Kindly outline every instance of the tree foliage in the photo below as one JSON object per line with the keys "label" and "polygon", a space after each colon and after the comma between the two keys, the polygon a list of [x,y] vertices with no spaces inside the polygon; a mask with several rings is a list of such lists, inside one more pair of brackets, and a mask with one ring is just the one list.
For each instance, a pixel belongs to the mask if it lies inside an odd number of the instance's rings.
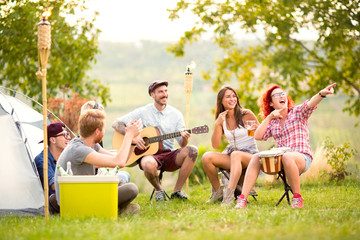
{"label": "tree foliage", "polygon": [[[71,129],[74,133],[78,135],[79,134],[78,123],[81,111],[81,108],[83,104],[90,100],[90,99],[83,98],[79,97],[79,93],[73,93],[71,97],[69,98],[49,98],[48,104],[48,108],[52,110],[52,111],[61,121],[65,123],[67,127]],[[56,121],[58,120],[55,117],[51,115],[49,120]]]}
{"label": "tree foliage", "polygon": [[[213,31],[214,41],[224,52],[224,56],[216,60],[216,73],[212,74],[210,70],[202,74],[204,78],[212,81],[215,91],[223,84],[237,82],[239,95],[245,104],[254,106],[258,89],[271,82],[278,83],[290,92],[291,96],[296,99],[304,96],[309,97],[333,81],[337,83],[337,91],[349,96],[346,106],[343,110],[356,116],[360,116],[360,24],[360,8],[359,1],[347,0],[306,0],[302,1],[290,0],[261,0],[247,1],[225,0],[221,1],[207,0],[200,0],[190,1],[180,0],[175,8],[170,10],[170,20],[180,18],[180,14],[185,11],[190,11],[199,18],[191,30],[185,32],[178,42],[167,48],[176,56],[183,56],[186,45],[200,39],[202,35],[208,31]],[[250,46],[242,46],[236,36],[242,33],[258,35],[259,41]],[[317,37],[313,40],[304,40],[302,29],[313,30],[317,32]],[[263,37],[259,35],[263,31]]]}
{"label": "tree foliage", "polygon": [[16,0],[4,0],[0,4],[0,84],[21,91],[25,94],[38,100],[42,99],[41,88],[41,80],[36,77],[35,73],[39,67],[37,45],[37,26],[41,19],[42,12],[46,7],[53,6],[52,15],[48,18],[51,25],[52,40],[47,74],[47,91],[48,97],[58,97],[61,93],[61,89],[67,88],[71,89],[67,93],[69,97],[74,93],[78,93],[82,97],[93,98],[98,96],[105,105],[110,99],[110,95],[109,88],[103,84],[99,79],[92,79],[87,75],[87,71],[91,69],[92,65],[95,61],[95,57],[99,52],[97,41],[98,37],[100,31],[94,27],[94,23],[97,13],[94,13],[94,17],[90,20],[78,19],[73,23],[66,22],[66,17],[75,17],[75,11],[85,11],[84,0],[66,0],[38,1]]}

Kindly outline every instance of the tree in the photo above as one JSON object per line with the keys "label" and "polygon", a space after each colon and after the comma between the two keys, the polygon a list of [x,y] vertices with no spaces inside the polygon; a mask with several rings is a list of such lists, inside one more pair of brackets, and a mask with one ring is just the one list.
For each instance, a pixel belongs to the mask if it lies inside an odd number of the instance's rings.
{"label": "tree", "polygon": [[61,93],[61,89],[68,88],[67,96],[70,97],[73,93],[77,93],[82,97],[89,98],[93,98],[97,96],[101,98],[102,103],[106,104],[110,99],[109,88],[101,83],[99,79],[92,79],[87,75],[87,71],[90,70],[95,62],[95,57],[99,52],[97,42],[98,36],[100,31],[94,27],[94,23],[97,13],[95,13],[93,19],[88,20],[82,19],[77,19],[73,25],[66,21],[66,17],[75,15],[75,11],[85,11],[84,0],[31,1],[23,0],[7,0],[0,3],[0,78],[0,84],[20,91],[37,100],[41,100],[41,80],[36,77],[35,73],[39,67],[37,45],[37,25],[40,21],[42,12],[47,6],[53,6],[52,14],[49,19],[52,29],[51,28],[52,40],[47,75],[47,91],[48,97],[57,97]]}
{"label": "tree", "polygon": [[[224,52],[224,56],[216,61],[217,69],[214,77],[209,70],[203,73],[204,78],[213,81],[215,89],[228,82],[237,81],[239,85],[238,90],[242,100],[247,105],[254,105],[258,89],[271,82],[277,83],[284,87],[296,99],[304,96],[309,97],[330,83],[337,82],[337,92],[341,92],[349,97],[343,110],[356,116],[360,115],[360,17],[360,8],[359,1],[347,0],[307,0],[303,1],[287,0],[265,0],[243,1],[228,0],[220,1],[204,0],[190,1],[180,0],[175,8],[171,10],[169,18],[173,20],[179,18],[182,11],[190,11],[199,18],[193,28],[185,32],[178,42],[170,46],[168,50],[176,56],[184,56],[186,44],[198,41],[205,32],[211,30],[214,34],[214,41]],[[249,46],[243,46],[235,36],[241,34],[259,34],[262,30],[264,36],[259,38],[258,42]],[[317,31],[317,37],[313,40],[309,41],[302,40],[303,34],[302,29]]]}

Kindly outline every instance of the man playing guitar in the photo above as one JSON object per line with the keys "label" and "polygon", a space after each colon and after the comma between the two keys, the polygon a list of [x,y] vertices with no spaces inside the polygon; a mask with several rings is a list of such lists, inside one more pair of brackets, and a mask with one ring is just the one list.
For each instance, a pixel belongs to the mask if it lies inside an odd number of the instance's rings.
{"label": "man playing guitar", "polygon": [[[112,126],[115,130],[121,134],[125,134],[125,130],[126,124],[132,120],[142,119],[143,127],[155,127],[159,130],[161,134],[165,134],[175,132],[181,133],[176,139],[181,148],[174,150],[174,139],[172,138],[162,141],[163,151],[155,154],[145,155],[137,160],[138,165],[144,172],[145,176],[154,187],[156,191],[155,197],[156,201],[166,201],[166,194],[160,183],[158,171],[160,169],[170,172],[180,169],[178,178],[171,196],[172,199],[176,198],[178,199],[187,200],[187,197],[181,190],[186,180],[189,176],[195,164],[198,154],[198,149],[194,146],[187,146],[190,133],[183,130],[185,127],[183,116],[179,110],[167,104],[168,94],[167,87],[169,82],[163,81],[155,81],[149,85],[148,94],[153,98],[154,102],[138,108],[124,116],[115,120]],[[137,139],[133,141],[133,145],[138,149],[146,151],[146,143],[141,135]]]}

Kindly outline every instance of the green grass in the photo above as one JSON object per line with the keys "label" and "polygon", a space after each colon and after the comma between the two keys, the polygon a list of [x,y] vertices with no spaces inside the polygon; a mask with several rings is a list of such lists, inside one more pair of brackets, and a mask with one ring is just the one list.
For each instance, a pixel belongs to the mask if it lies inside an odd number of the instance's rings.
{"label": "green grass", "polygon": [[324,182],[310,182],[302,184],[302,193],[305,200],[305,209],[291,209],[287,204],[285,199],[278,207],[274,206],[283,193],[283,186],[277,182],[273,183],[261,181],[257,185],[256,189],[259,195],[257,201],[250,199],[247,210],[239,210],[224,208],[217,204],[208,204],[204,202],[209,198],[210,188],[209,184],[190,186],[190,192],[191,200],[186,202],[176,201],[161,203],[148,200],[150,192],[140,194],[135,201],[141,205],[141,214],[133,216],[120,216],[117,221],[92,218],[84,219],[63,219],[58,216],[51,216],[47,223],[43,217],[4,217],[0,218],[0,239],[235,239],[244,237],[252,239],[360,239],[360,196],[359,179],[352,179],[339,184]]}

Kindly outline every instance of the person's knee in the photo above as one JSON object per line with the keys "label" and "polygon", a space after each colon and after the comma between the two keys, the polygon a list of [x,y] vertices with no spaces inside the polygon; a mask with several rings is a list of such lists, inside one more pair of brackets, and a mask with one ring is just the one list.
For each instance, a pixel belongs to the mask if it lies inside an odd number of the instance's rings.
{"label": "person's knee", "polygon": [[135,198],[138,194],[139,192],[139,190],[136,184],[132,183],[129,183],[129,190],[128,188],[129,195]]}
{"label": "person's knee", "polygon": [[261,166],[260,161],[260,156],[259,158],[258,154],[254,154],[256,155],[253,155],[250,161],[248,169],[250,167],[254,167],[260,169]]}
{"label": "person's knee", "polygon": [[237,151],[233,151],[230,155],[231,160],[241,161],[241,154],[242,156],[241,152]]}
{"label": "person's knee", "polygon": [[203,165],[206,165],[210,163],[211,161],[211,153],[209,152],[205,152],[207,153],[204,153],[202,157],[202,161]]}
{"label": "person's knee", "polygon": [[121,192],[121,194],[125,194],[127,195],[129,199],[135,199],[139,192],[139,190],[136,184],[132,183],[128,183],[124,184],[120,189],[119,187],[119,192]]}
{"label": "person's knee", "polygon": [[193,146],[187,146],[188,154],[189,158],[194,162],[196,162],[198,155],[198,151],[197,147]]}
{"label": "person's knee", "polygon": [[285,167],[286,167],[294,163],[294,158],[292,156],[288,154],[284,154],[282,157],[282,163],[284,166]]}
{"label": "person's knee", "polygon": [[150,172],[156,170],[158,165],[155,159],[153,159],[147,158],[149,159],[145,159],[141,161],[141,163],[142,167],[145,172]]}

